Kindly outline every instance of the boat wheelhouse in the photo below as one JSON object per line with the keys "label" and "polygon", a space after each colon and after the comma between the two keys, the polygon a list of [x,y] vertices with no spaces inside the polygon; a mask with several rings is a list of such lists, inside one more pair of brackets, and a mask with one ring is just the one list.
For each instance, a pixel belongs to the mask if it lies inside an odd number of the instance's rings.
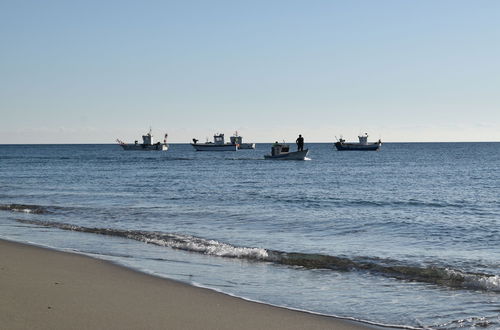
{"label": "boat wheelhouse", "polygon": [[243,143],[243,138],[239,135],[238,134],[237,130],[234,135],[230,137],[231,144],[234,144],[238,145],[238,149],[255,149],[255,143]]}

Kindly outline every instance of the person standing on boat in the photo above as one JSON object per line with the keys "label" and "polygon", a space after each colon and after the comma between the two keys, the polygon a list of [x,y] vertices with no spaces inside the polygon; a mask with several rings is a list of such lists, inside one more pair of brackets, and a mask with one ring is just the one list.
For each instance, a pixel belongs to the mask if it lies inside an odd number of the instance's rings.
{"label": "person standing on boat", "polygon": [[304,145],[304,139],[300,133],[299,136],[296,141],[297,146],[298,150],[299,151],[303,151]]}

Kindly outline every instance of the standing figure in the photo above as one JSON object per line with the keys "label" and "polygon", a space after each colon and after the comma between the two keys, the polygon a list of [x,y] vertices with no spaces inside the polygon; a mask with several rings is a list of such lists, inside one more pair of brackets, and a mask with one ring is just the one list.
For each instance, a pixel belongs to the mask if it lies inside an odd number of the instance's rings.
{"label": "standing figure", "polygon": [[296,141],[297,146],[298,150],[299,151],[303,151],[304,145],[304,139],[300,133],[299,136]]}

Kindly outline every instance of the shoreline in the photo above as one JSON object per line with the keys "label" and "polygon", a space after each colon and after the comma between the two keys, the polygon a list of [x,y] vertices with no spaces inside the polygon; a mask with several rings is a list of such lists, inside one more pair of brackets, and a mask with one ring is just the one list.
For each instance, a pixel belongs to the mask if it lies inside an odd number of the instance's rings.
{"label": "shoreline", "polygon": [[337,329],[342,330],[383,329],[375,325],[280,307],[243,299],[212,290],[148,274],[107,261],[80,254],[60,251],[28,244],[0,239],[0,283],[2,294],[0,298],[0,324],[9,329],[227,329]]}

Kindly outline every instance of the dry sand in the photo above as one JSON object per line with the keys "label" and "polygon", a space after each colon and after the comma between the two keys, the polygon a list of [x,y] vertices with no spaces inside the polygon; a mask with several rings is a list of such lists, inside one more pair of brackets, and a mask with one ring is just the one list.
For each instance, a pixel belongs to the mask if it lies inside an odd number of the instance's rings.
{"label": "dry sand", "polygon": [[365,329],[374,328],[363,324],[275,307],[243,300],[209,290],[195,287],[185,284],[152,276],[89,257],[0,240],[0,329],[66,329],[284,329]]}

